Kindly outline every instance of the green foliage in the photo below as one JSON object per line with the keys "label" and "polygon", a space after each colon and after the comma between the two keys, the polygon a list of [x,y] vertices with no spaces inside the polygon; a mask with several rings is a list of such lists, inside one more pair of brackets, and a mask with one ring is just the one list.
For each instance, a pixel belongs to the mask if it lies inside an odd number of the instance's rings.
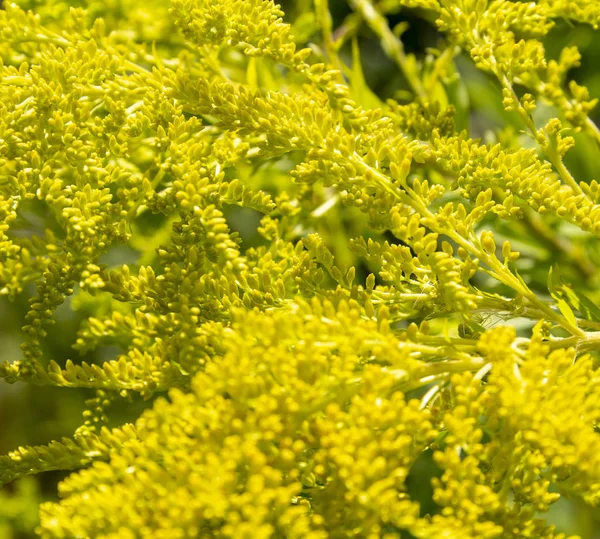
{"label": "green foliage", "polygon": [[[353,11],[338,28],[326,0],[293,3],[290,18],[270,0],[81,1],[23,0],[0,11],[0,292],[23,320],[20,358],[0,364],[2,381],[54,388],[58,395],[84,393],[83,417],[75,431],[25,443],[0,458],[0,484],[16,483],[17,491],[0,491],[0,526],[45,537],[427,538],[565,538],[545,516],[562,496],[595,507],[600,501],[600,376],[595,358],[600,346],[599,272],[600,183],[571,172],[568,159],[575,154],[595,171],[600,133],[590,116],[598,100],[568,75],[582,60],[574,45],[551,59],[544,48],[550,32],[563,19],[597,28],[600,15],[596,2],[469,0],[350,0]],[[460,66],[468,57],[494,87],[508,125],[478,140],[466,127],[469,111]],[[402,75],[403,90],[388,99],[369,86],[368,53],[360,44],[371,35]],[[405,26],[390,27],[391,15],[406,12],[437,25],[439,42],[421,54],[409,52],[402,38]],[[415,495],[412,485],[425,455],[434,455],[431,499]],[[47,500],[32,475],[62,470],[57,497]],[[65,311],[77,325],[76,335],[64,330]],[[246,215],[260,216],[254,231]],[[73,354],[56,345],[67,340]]]}

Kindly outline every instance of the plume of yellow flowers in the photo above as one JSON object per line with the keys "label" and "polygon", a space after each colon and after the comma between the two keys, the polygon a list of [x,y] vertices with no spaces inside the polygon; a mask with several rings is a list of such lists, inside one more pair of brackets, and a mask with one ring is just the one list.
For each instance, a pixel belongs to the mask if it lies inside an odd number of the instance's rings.
{"label": "plume of yellow flowers", "polygon": [[[600,11],[595,1],[423,0],[349,0],[353,12],[335,32],[326,0],[298,4],[294,24],[272,0],[84,0],[20,0],[0,12],[0,296],[28,299],[20,360],[0,364],[2,381],[88,389],[82,425],[69,437],[40,446],[20,447],[0,458],[0,484],[54,469],[73,472],[58,485],[58,500],[41,504],[38,535],[49,538],[225,537],[256,539],[395,538],[406,532],[423,539],[564,538],[543,516],[562,495],[580,497],[591,506],[600,502],[600,376],[594,357],[600,346],[597,261],[600,232],[600,183],[576,178],[564,161],[577,137],[598,153],[600,132],[589,115],[598,101],[567,75],[581,60],[575,47],[565,48],[558,59],[548,59],[542,40],[561,18],[598,28]],[[509,135],[484,143],[458,127],[455,59],[461,50],[500,87],[499,100],[532,139],[527,148]],[[407,89],[403,99],[382,101],[365,84],[356,37],[364,25],[401,72]],[[444,46],[421,61],[407,51],[385,15],[405,9],[437,24]],[[60,307],[67,301],[83,318],[72,348],[90,360],[49,357],[47,344]],[[432,481],[434,512],[425,512],[408,487],[424,455],[431,455],[439,473]],[[133,394],[148,401],[146,409],[130,423],[113,426],[110,407]],[[257,217],[256,241],[249,246],[231,218],[241,212]],[[561,266],[546,267],[542,282],[527,269],[548,264],[548,251]],[[38,216],[26,235],[17,230],[25,215]],[[93,352],[108,345],[118,352],[102,362]],[[23,507],[40,493],[24,482]],[[541,124],[535,110],[552,106],[553,117]],[[124,246],[136,254],[128,264],[114,254]],[[339,50],[353,40],[351,68]],[[515,321],[531,321],[517,333]]]}

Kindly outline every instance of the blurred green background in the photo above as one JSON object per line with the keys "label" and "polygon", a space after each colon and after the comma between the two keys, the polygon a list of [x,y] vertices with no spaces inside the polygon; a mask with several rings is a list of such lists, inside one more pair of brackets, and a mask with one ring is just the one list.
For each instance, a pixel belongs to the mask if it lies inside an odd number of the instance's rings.
{"label": "blurred green background", "polygon": [[[0,382],[0,455],[23,445],[44,444],[51,440],[71,435],[81,424],[85,399],[93,397],[92,391],[7,384]],[[460,75],[461,107],[458,112],[459,122],[469,129],[471,136],[493,141],[500,139],[507,131],[519,133],[523,130],[517,117],[503,110],[501,92],[496,81],[475,69],[470,59],[460,55],[455,62]],[[54,472],[38,477],[25,479],[0,489],[0,539],[32,537],[37,519],[37,507],[40,502],[56,498],[56,485],[65,474]],[[556,58],[564,46],[577,45],[583,56],[582,66],[571,73],[574,80],[588,87],[593,97],[600,97],[600,33],[586,26],[575,26],[563,21],[558,22],[545,41],[549,57]],[[359,43],[365,78],[371,89],[382,99],[401,95],[407,87],[394,63],[385,56],[376,37],[363,26],[359,31]],[[101,349],[82,358],[71,349],[79,323],[87,315],[85,301],[77,298],[62,305],[57,314],[57,321],[46,343],[47,357],[101,362],[115,353],[112,349]],[[33,288],[28,288],[12,303],[0,296],[0,362],[20,359],[21,328]],[[558,529],[578,534],[584,539],[600,538],[600,510],[589,509],[578,499],[563,499],[552,508],[549,519]],[[403,10],[390,16],[390,26],[407,23],[403,39],[406,49],[422,60],[428,47],[439,47],[443,40],[433,24],[422,18],[418,12]],[[435,511],[428,479],[438,472],[428,454],[417,462],[408,482],[412,495],[422,503],[424,513]],[[584,159],[590,143],[582,137],[577,137],[577,149],[568,155],[568,165],[576,177],[586,181],[600,178],[600,160]],[[239,230],[248,247],[256,241],[257,215],[252,211],[231,210],[227,218],[232,228]],[[305,18],[297,23],[297,30],[305,29],[311,36],[310,0],[286,0],[281,5],[292,23],[300,14]],[[34,208],[24,208],[12,228],[12,233],[31,235],[44,226]],[[135,419],[146,403],[132,397],[127,406],[119,406],[119,400],[110,411],[111,421],[118,424]],[[339,28],[351,11],[345,0],[332,0],[330,4],[335,28]],[[135,261],[135,252],[124,247],[111,251],[104,263],[117,264]],[[554,113],[551,109],[540,107],[537,112],[540,122]],[[341,51],[344,62],[351,64],[351,53],[349,44]],[[546,272],[553,261],[550,256],[538,270]],[[527,136],[519,134],[522,145],[532,144]],[[319,37],[313,34],[310,40],[318,47]]]}

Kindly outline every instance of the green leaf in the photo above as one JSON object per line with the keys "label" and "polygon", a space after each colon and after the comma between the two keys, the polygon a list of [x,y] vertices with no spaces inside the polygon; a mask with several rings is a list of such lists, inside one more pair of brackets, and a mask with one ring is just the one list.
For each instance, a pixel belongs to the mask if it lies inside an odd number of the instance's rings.
{"label": "green leaf", "polygon": [[556,305],[565,318],[572,326],[577,327],[577,320],[572,310],[566,301],[562,299],[555,299]]}
{"label": "green leaf", "polygon": [[360,52],[357,40],[353,38],[352,45],[352,70],[350,76],[350,86],[352,90],[352,96],[356,101],[359,104],[368,109],[382,108],[383,104],[376,94],[374,94],[367,84],[364,77],[360,55]]}
{"label": "green leaf", "polygon": [[460,132],[469,128],[470,101],[468,89],[461,77],[457,74],[446,86],[446,93],[449,101],[456,109],[455,120],[456,129]]}
{"label": "green leaf", "polygon": [[565,286],[564,291],[566,298],[565,298],[574,309],[578,311],[585,318],[590,321],[600,322],[600,308],[590,300],[573,289]]}
{"label": "green leaf", "polygon": [[572,286],[562,281],[558,265],[556,265],[549,271],[548,282],[548,287],[551,294],[560,310],[564,313],[559,302],[562,302],[575,311],[579,312],[586,320],[600,322],[600,308],[589,299],[579,292],[575,290]]}

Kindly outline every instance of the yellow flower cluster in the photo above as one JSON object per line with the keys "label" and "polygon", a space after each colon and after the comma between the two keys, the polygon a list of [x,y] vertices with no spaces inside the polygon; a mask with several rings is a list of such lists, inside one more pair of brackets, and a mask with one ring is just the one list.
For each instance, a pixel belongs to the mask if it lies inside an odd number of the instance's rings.
{"label": "yellow flower cluster", "polygon": [[[74,471],[58,486],[59,499],[42,504],[38,534],[43,537],[396,538],[407,532],[418,538],[565,538],[542,515],[563,495],[579,496],[590,506],[600,502],[600,379],[593,354],[600,349],[600,310],[597,306],[597,239],[600,235],[600,185],[576,179],[565,163],[566,153],[578,150],[569,129],[589,144],[600,140],[599,132],[589,115],[596,103],[585,88],[567,80],[567,72],[581,61],[576,48],[565,48],[558,60],[548,60],[542,40],[561,17],[598,26],[595,2],[480,0],[350,0],[354,13],[334,32],[327,1],[299,2],[292,25],[272,0],[82,1],[79,9],[62,0],[24,0],[0,12],[0,295],[16,301],[26,298],[21,359],[0,364],[2,380],[88,390],[82,424],[69,439],[15,449],[0,459],[0,484],[50,470]],[[461,79],[453,60],[460,49],[500,84],[499,101],[533,139],[528,148],[508,130],[485,144],[458,125],[456,90]],[[409,90],[383,102],[366,85],[356,36],[364,22],[399,69]],[[422,60],[407,51],[385,15],[400,8],[435,21],[446,42]],[[70,345],[85,358],[51,357],[54,324],[65,309],[76,311],[82,322]],[[148,401],[145,411],[120,427],[111,428],[113,405],[123,406],[135,394]],[[422,461],[435,468],[429,511],[412,492]],[[550,103],[556,116],[540,126],[534,112],[541,102]],[[33,487],[19,496],[20,512],[40,496]],[[240,215],[257,217],[251,241],[247,227],[235,224]],[[339,52],[348,39],[353,41],[351,68]]]}

